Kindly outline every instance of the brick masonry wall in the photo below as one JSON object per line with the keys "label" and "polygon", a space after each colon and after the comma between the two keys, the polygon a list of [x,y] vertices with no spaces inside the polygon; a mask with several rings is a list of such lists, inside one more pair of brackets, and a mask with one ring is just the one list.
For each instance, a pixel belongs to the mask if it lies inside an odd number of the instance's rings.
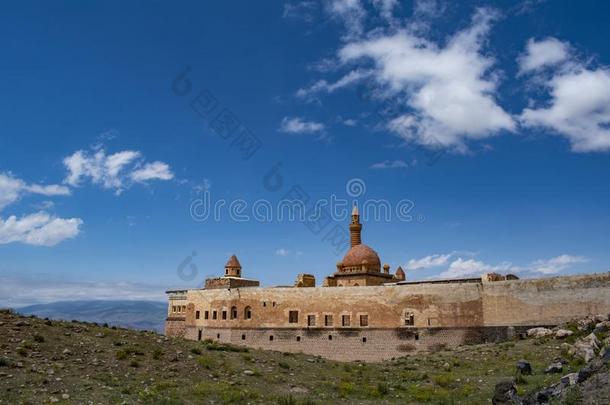
{"label": "brick masonry wall", "polygon": [[[173,321],[166,327],[168,334],[185,333],[185,337],[196,340],[201,329],[202,339],[210,339],[264,349],[309,353],[339,360],[358,360],[375,361],[404,355],[413,350],[427,349],[439,343],[452,347],[462,344],[503,339],[534,325],[554,325],[586,314],[610,313],[610,273],[592,275],[478,283],[416,284],[390,286],[305,288],[256,288],[201,290],[189,290],[186,299],[188,303],[183,327]],[[324,327],[324,315],[333,315],[332,327]],[[350,315],[350,327],[341,327],[342,315]],[[289,311],[298,311],[298,319],[293,323],[289,322]],[[367,315],[368,327],[359,327],[360,315]],[[406,313],[414,315],[412,326],[405,326]],[[316,323],[314,327],[308,327],[308,315],[315,315]],[[237,319],[231,319],[232,307],[237,311]],[[251,319],[245,319],[246,311],[251,312]],[[216,311],[216,319],[212,319],[212,311]],[[227,319],[222,319],[223,310]]]}
{"label": "brick masonry wall", "polygon": [[399,357],[420,351],[434,349],[439,346],[451,348],[466,344],[506,340],[511,332],[508,327],[475,328],[385,329],[292,329],[283,328],[252,329],[204,328],[188,327],[185,337],[194,340],[209,340],[260,349],[310,354],[340,361],[377,361]]}

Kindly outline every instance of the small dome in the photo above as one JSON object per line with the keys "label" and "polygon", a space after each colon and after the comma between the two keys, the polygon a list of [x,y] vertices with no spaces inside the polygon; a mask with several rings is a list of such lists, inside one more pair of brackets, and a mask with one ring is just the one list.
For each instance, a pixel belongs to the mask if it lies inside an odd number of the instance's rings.
{"label": "small dome", "polygon": [[241,265],[236,256],[237,255],[232,255],[229,259],[225,266],[227,268],[241,268]]}
{"label": "small dome", "polygon": [[358,244],[350,249],[344,257],[341,264],[345,267],[350,267],[359,266],[363,264],[367,264],[370,269],[379,271],[381,267],[381,263],[378,254],[371,248],[366,245],[362,244]]}

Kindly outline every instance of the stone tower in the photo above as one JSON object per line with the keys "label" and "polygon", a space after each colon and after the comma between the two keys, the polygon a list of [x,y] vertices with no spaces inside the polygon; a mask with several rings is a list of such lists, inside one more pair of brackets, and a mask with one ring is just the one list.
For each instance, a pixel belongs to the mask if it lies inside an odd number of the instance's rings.
{"label": "stone tower", "polygon": [[349,225],[351,247],[361,244],[361,234],[362,226],[359,221],[359,214],[358,209],[356,205],[354,205],[352,213],[352,220],[350,226]]}
{"label": "stone tower", "polygon": [[225,276],[232,277],[236,277],[240,278],[241,276],[241,272],[242,268],[240,263],[235,255],[232,255],[229,259],[225,266]]}

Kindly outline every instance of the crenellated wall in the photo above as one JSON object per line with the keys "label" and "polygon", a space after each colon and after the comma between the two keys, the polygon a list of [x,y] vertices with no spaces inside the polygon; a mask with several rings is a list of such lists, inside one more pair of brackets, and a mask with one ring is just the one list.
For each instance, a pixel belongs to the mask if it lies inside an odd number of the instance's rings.
{"label": "crenellated wall", "polygon": [[[454,282],[417,283],[398,285],[345,287],[291,288],[264,288],[252,287],[235,289],[189,290],[185,294],[186,310],[184,324],[185,337],[192,339],[210,339],[258,348],[308,353],[341,360],[356,360],[377,361],[440,345],[452,347],[463,344],[502,339],[536,325],[554,325],[572,318],[597,313],[610,314],[610,273],[538,279],[458,283]],[[175,321],[169,321],[168,334],[181,330]],[[334,322],[327,326],[324,319],[331,314]],[[349,316],[349,325],[343,325],[343,316]],[[315,316],[315,325],[311,325],[308,316]]]}

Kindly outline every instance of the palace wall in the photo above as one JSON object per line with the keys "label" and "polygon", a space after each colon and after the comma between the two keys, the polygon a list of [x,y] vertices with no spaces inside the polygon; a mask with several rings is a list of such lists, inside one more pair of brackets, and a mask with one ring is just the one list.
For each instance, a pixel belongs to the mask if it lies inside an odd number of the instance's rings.
{"label": "palace wall", "polygon": [[[304,288],[261,288],[253,287],[236,289],[190,290],[186,292],[186,309],[183,321],[185,337],[192,339],[209,339],[257,348],[313,354],[339,360],[356,360],[377,361],[443,345],[450,347],[477,342],[502,340],[536,325],[553,325],[587,314],[610,314],[610,273],[539,279],[459,283],[453,282],[420,283],[379,286]],[[181,329],[177,322],[168,320],[168,335]],[[332,325],[326,325],[327,315],[332,315]],[[349,324],[344,326],[345,316],[349,316]],[[315,316],[314,325],[309,316]]]}

